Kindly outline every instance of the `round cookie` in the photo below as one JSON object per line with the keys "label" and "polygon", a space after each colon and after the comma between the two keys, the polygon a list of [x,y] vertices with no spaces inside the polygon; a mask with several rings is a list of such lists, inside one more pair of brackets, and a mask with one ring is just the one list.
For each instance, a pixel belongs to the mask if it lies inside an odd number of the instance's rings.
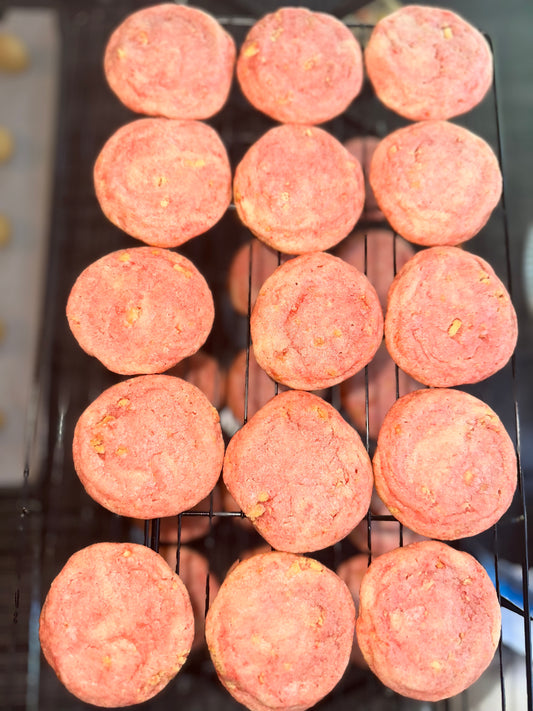
{"label": "round cookie", "polygon": [[260,366],[275,380],[295,389],[316,390],[337,384],[360,370],[371,360],[382,341],[383,316],[377,293],[365,275],[339,258],[327,253],[314,253],[297,257],[280,266],[265,282],[259,293],[251,317],[251,335],[255,357]]}
{"label": "round cookie", "polygon": [[[401,268],[415,253],[415,249],[406,241],[389,230],[380,228],[370,228],[366,230],[358,229],[343,240],[335,249],[335,255],[347,262],[366,275],[376,290],[383,310],[386,310],[388,291],[395,275]],[[365,267],[365,248],[366,250],[366,270]]]}
{"label": "round cookie", "polygon": [[367,391],[368,393],[368,434],[371,439],[376,440],[386,414],[397,398],[397,388],[400,395],[421,388],[420,384],[400,369],[397,369],[386,348],[385,343],[382,343],[372,360],[368,363],[366,375],[363,369],[340,384],[340,394],[342,406],[354,426],[360,432],[361,436],[366,436],[367,428]]}
{"label": "round cookie", "polygon": [[[279,265],[288,259],[288,255],[280,254],[257,239],[253,239],[239,247],[233,257],[229,268],[227,284],[231,303],[234,308],[240,315],[248,316],[248,303],[250,299],[250,307],[253,308],[258,293],[266,278],[272,274]],[[251,265],[251,277],[250,274],[250,263]]]}
{"label": "round cookie", "polygon": [[491,662],[500,638],[501,615],[496,592],[484,568],[470,555],[437,541],[422,541],[384,554],[373,560],[361,583],[359,613],[356,628],[358,643],[370,668],[386,686],[407,697],[420,700],[435,701],[456,695],[476,681]]}
{"label": "round cookie", "polygon": [[[196,650],[201,649],[205,642],[205,622],[206,608],[212,603],[218,592],[220,584],[216,576],[210,570],[207,558],[193,549],[186,546],[180,546],[179,553],[179,575],[189,594],[194,616],[195,627],[193,643],[191,649]],[[177,552],[177,546],[163,546],[161,554],[172,569],[176,568],[178,559]]]}
{"label": "round cookie", "polygon": [[217,411],[199,389],[183,380],[169,375],[147,375],[123,381],[107,389],[86,408],[76,423],[73,441],[73,455],[75,469],[88,494],[106,508],[120,515],[147,519],[172,516],[195,506],[214,489],[222,468],[224,444]]}
{"label": "round cookie", "polygon": [[250,147],[236,168],[233,185],[235,205],[240,219],[259,239],[272,248],[288,254],[298,254],[329,249],[350,233],[360,216],[364,205],[364,178],[359,162],[332,135],[320,128],[296,125],[282,125],[270,129]]}
{"label": "round cookie", "polygon": [[227,447],[223,469],[223,479],[231,495],[265,540],[278,550],[302,553],[323,549],[343,539],[361,520],[368,510],[372,491],[373,478],[370,460],[358,434],[331,405],[312,393],[290,390],[274,397],[233,436]]}
{"label": "round cookie", "polygon": [[217,132],[211,127],[199,121],[184,121],[159,118],[146,118],[133,121],[119,128],[107,141],[98,155],[94,168],[94,184],[97,198],[103,212],[110,221],[129,235],[149,245],[163,247],[177,247],[190,239],[207,231],[221,219],[231,201],[231,170],[226,150]]}
{"label": "round cookie", "polygon": [[365,201],[361,218],[370,222],[383,221],[384,217],[378,205],[369,182],[369,173],[372,156],[380,140],[377,136],[358,136],[350,139],[344,143],[344,147],[357,159],[361,166],[363,171],[365,183]]}
{"label": "round cookie", "polygon": [[364,58],[367,73],[378,97],[386,106],[402,116],[415,121],[430,119],[446,119],[468,112],[482,101],[492,84],[493,76],[492,54],[488,43],[480,32],[453,12],[439,8],[410,5],[403,7],[380,20],[376,25],[366,46]]}
{"label": "round cookie", "polygon": [[488,263],[480,257],[456,247],[432,247],[420,251],[401,269],[390,287],[385,322],[385,338],[388,351],[395,362],[416,380],[426,385],[440,387],[450,387],[484,380],[505,366],[514,351],[517,338],[517,318],[507,290]]}
{"label": "round cookie", "polygon": [[234,698],[252,711],[290,710],[302,711],[314,705],[336,686],[348,664],[354,629],[354,606],[349,590],[339,577],[316,560],[288,553],[270,552],[253,556],[237,564],[226,577],[207,615],[206,638],[212,660],[220,680]]}
{"label": "round cookie", "polygon": [[128,16],[113,32],[106,47],[104,58],[104,71],[109,85],[120,100],[131,110],[138,113],[175,119],[206,119],[218,112],[226,102],[232,82],[237,48],[232,38],[213,17],[199,9],[171,3],[164,3],[142,9]]}
{"label": "round cookie", "polygon": [[255,108],[282,123],[318,124],[329,120],[342,113],[360,92],[363,80],[363,61],[361,48],[351,31],[339,20],[328,14],[316,12],[300,7],[285,7],[260,19],[250,30],[240,50],[236,68],[237,78],[245,96]]}
{"label": "round cookie", "polygon": [[429,121],[416,123],[397,130],[382,140],[373,155],[369,178],[375,197],[385,216],[395,231],[411,242],[425,246],[460,244],[476,235],[487,222],[500,199],[502,191],[502,178],[498,160],[491,148],[483,139],[464,128],[445,121]]}
{"label": "round cookie", "polygon": [[66,688],[84,702],[105,707],[120,707],[144,702],[160,692],[180,669],[188,656],[193,641],[194,623],[192,607],[184,584],[157,553],[141,545],[126,543],[96,543],[73,554],[52,583],[41,612],[39,632],[41,647],[46,659]]}
{"label": "round cookie", "polygon": [[510,506],[517,485],[517,464],[514,446],[500,419],[490,407],[472,395],[455,389],[434,388],[414,391],[398,399],[387,414],[380,432],[373,462],[376,491],[393,515],[416,532],[429,537],[450,540],[476,535],[496,523]]}
{"label": "round cookie", "polygon": [[199,350],[209,336],[214,320],[214,306],[212,294],[203,276],[188,259],[172,251],[145,247],[114,251],[91,263],[76,279],[67,301],[66,312],[70,329],[82,349],[99,360],[111,371],[125,375],[145,374],[165,371]]}

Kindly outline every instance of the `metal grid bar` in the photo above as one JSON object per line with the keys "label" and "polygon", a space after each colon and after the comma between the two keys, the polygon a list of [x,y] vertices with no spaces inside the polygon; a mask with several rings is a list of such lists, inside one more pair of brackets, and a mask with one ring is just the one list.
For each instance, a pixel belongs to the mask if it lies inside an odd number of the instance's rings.
{"label": "metal grid bar", "polygon": [[[518,395],[518,381],[516,369],[516,358],[514,353],[511,359],[513,409],[514,415],[515,441],[517,457],[518,490],[519,488],[522,520],[523,544],[522,567],[522,594],[523,608],[521,612],[524,620],[525,655],[526,661],[525,670],[527,689],[527,699],[528,711],[533,711],[532,641],[531,636],[531,620],[529,594],[529,562],[528,539],[528,525],[526,495],[521,459],[520,426]],[[502,202],[507,282],[510,295],[513,300],[513,284],[511,264],[511,251],[509,225],[506,203],[505,178],[505,171],[501,125],[498,98],[497,75],[496,71],[497,61],[494,62],[492,91],[494,111],[494,117],[497,135],[497,153],[503,178]],[[502,693],[502,708],[505,708],[505,693],[503,675],[502,671],[501,683]],[[498,548],[495,544],[495,568],[498,583]],[[494,49],[491,38],[486,36],[494,56]],[[494,532],[497,536],[497,525]]]}

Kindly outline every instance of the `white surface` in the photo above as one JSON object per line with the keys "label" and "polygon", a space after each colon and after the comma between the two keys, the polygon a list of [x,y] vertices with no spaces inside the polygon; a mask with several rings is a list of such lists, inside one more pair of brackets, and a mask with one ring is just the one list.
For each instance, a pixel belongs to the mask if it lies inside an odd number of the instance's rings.
{"label": "white surface", "polygon": [[11,223],[11,238],[8,244],[0,248],[0,319],[6,330],[0,346],[0,410],[5,420],[0,429],[0,486],[20,486],[23,482],[27,410],[30,394],[46,265],[46,248],[49,218],[58,71],[59,34],[54,11],[47,10],[28,10],[18,9],[6,13],[0,24],[0,32],[9,32],[18,36],[27,46],[30,56],[30,66],[21,73],[9,74],[0,72],[0,123],[11,132],[15,143],[13,155],[8,162],[0,164],[0,211]]}

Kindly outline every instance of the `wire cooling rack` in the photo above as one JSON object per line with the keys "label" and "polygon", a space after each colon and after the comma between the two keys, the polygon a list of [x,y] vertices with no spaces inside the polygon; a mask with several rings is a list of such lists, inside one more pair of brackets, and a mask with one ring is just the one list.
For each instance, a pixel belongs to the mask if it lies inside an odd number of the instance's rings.
{"label": "wire cooling rack", "polygon": [[[27,462],[34,461],[32,431],[45,418],[49,437],[34,472],[26,464],[22,490],[7,501],[4,521],[10,522],[8,512],[16,510],[16,524],[9,529],[8,545],[13,547],[12,573],[16,581],[12,620],[6,634],[6,649],[16,663],[16,673],[8,675],[4,695],[12,709],[92,709],[67,693],[41,656],[38,640],[38,614],[50,583],[73,552],[96,541],[136,540],[159,550],[161,520],[147,521],[142,529],[102,509],[86,495],[75,474],[71,454],[73,430],[79,415],[97,395],[120,379],[80,350],[68,330],[64,306],[74,279],[90,262],[111,251],[132,245],[132,241],[104,218],[94,196],[91,169],[102,145],[117,128],[135,117],[109,91],[102,72],[102,58],[108,35],[128,13],[149,3],[122,0],[114,3],[56,3],[62,41],[59,108],[47,278],[38,361],[35,370],[35,394],[29,428]],[[533,709],[528,577],[527,497],[520,465],[519,490],[510,510],[498,525],[484,535],[458,543],[473,552],[488,554],[487,568],[492,568],[502,609],[519,621],[520,651],[501,643],[492,666],[475,687],[456,698],[434,704],[423,704],[392,694],[369,673],[351,666],[336,689],[316,707],[330,710],[363,707],[370,709],[481,709],[479,698],[491,693],[491,709]],[[249,318],[237,316],[229,302],[225,284],[228,267],[234,251],[251,237],[231,209],[216,227],[179,249],[199,267],[213,291],[217,313],[214,327],[205,348],[225,366],[241,348],[250,349]],[[202,516],[209,522],[204,536],[191,545],[207,557],[211,572],[206,581],[206,607],[212,575],[220,579],[242,552],[261,544],[260,536],[238,524],[242,513],[224,510],[212,494],[204,510],[185,512],[176,517],[176,566],[179,571],[184,522]],[[191,657],[179,675],[158,697],[142,705],[142,709],[193,708],[220,710],[241,708],[219,685],[205,649]],[[250,107],[234,85],[228,104],[210,123],[221,135],[234,167],[251,144],[274,123]],[[361,94],[345,114],[323,126],[342,141],[358,135],[384,135],[406,123],[380,106],[366,82]],[[469,389],[499,413],[521,455],[516,373],[513,360],[501,373]],[[512,242],[508,227],[504,191],[503,199],[483,232],[469,243],[469,250],[487,259],[512,292],[510,261]],[[496,150],[505,173],[496,85],[482,105],[458,121],[488,140]],[[348,540],[315,555],[333,568],[356,551]],[[506,593],[502,578],[509,560],[521,573],[517,599]],[[221,21],[240,44],[252,19],[225,17]],[[374,522],[395,518],[367,514],[369,546]],[[364,45],[371,28],[352,24],[356,35]],[[339,389],[331,388],[326,398],[340,408]],[[370,453],[374,445],[369,436],[368,429],[361,434]],[[398,523],[398,545],[402,545],[402,528]]]}

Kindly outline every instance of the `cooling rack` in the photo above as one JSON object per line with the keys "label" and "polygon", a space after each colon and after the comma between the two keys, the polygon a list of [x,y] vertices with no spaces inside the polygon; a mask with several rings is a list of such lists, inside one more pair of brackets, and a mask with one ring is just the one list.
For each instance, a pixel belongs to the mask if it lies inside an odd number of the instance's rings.
{"label": "cooling rack", "polygon": [[[149,3],[121,0],[95,3],[16,3],[55,7],[60,25],[61,51],[59,105],[47,275],[38,358],[35,366],[34,397],[30,411],[27,460],[21,491],[2,502],[2,519],[9,520],[9,512],[16,510],[16,522],[4,537],[5,545],[16,552],[16,588],[6,647],[14,666],[3,692],[12,709],[92,709],[67,693],[41,657],[38,640],[38,614],[50,583],[72,552],[97,541],[136,540],[159,550],[160,520],[148,521],[139,529],[128,520],[108,513],[87,497],[75,474],[70,450],[74,426],[84,407],[106,388],[120,379],[81,351],[68,330],[64,309],[72,282],[86,265],[108,252],[132,245],[132,240],[104,219],[93,192],[92,167],[100,148],[115,129],[135,117],[110,93],[102,72],[102,56],[109,33],[130,12]],[[383,687],[369,672],[350,667],[338,687],[316,707],[331,710],[362,707],[370,709],[479,709],[480,698],[492,691],[490,709],[533,708],[528,578],[527,500],[519,457],[519,491],[508,514],[490,532],[458,544],[475,553],[489,555],[485,566],[492,571],[503,611],[519,622],[516,629],[523,654],[501,643],[492,666],[476,686],[454,699],[434,704],[423,704],[399,697]],[[217,226],[179,249],[201,269],[213,292],[216,305],[215,326],[204,348],[226,366],[238,350],[250,348],[249,318],[237,316],[231,307],[226,288],[226,273],[234,251],[251,237],[231,208]],[[207,557],[212,575],[220,578],[241,553],[262,543],[256,533],[239,526],[240,512],[223,511],[212,494],[204,511],[185,512],[176,517],[176,566],[179,571],[183,527],[186,520],[202,516],[209,522],[205,536],[191,545]],[[185,667],[158,697],[142,705],[142,709],[195,708],[223,710],[241,708],[219,685],[205,650],[192,656]],[[250,144],[274,124],[251,108],[234,85],[227,107],[209,122],[221,134],[234,168]],[[342,141],[357,135],[383,135],[407,123],[380,106],[366,82],[361,94],[345,114],[323,126]],[[468,388],[498,412],[521,454],[517,391],[519,386],[513,362],[486,382]],[[505,195],[486,228],[469,243],[469,250],[487,258],[513,294],[510,263],[512,241],[508,227]],[[457,121],[484,137],[496,150],[505,173],[496,85],[482,105]],[[348,540],[315,555],[333,568],[356,551]],[[517,599],[508,594],[502,580],[509,559],[522,571]],[[249,18],[221,17],[220,21],[240,44],[252,22]],[[48,435],[43,451],[32,472],[29,462],[35,461],[33,432],[44,418]],[[373,523],[394,518],[367,514],[368,541],[371,547]],[[363,45],[371,28],[349,23]],[[340,409],[339,389],[331,388],[326,397]],[[367,429],[361,435],[370,453],[374,448]],[[515,685],[522,705],[514,707]],[[398,523],[398,545],[402,543],[403,529]],[[206,607],[211,579],[206,577]]]}

